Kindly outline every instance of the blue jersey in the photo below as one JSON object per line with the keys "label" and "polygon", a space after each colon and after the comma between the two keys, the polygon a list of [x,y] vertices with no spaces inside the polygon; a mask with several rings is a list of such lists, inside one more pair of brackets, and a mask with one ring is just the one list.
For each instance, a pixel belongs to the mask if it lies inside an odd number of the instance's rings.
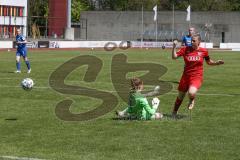
{"label": "blue jersey", "polygon": [[192,39],[191,36],[184,36],[182,40],[182,41],[185,45],[186,46],[192,46],[192,42],[191,44]]}
{"label": "blue jersey", "polygon": [[[22,35],[17,35],[16,38],[16,42],[24,42],[26,40],[24,36]],[[21,43],[23,44],[17,44],[17,50],[26,50],[26,43]]]}

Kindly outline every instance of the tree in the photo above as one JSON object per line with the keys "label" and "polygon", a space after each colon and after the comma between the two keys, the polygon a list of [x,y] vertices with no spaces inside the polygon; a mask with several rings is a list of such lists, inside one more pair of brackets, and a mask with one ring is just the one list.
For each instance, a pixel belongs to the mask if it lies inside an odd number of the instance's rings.
{"label": "tree", "polygon": [[28,3],[29,7],[28,14],[28,20],[29,26],[28,24],[29,30],[29,35],[32,35],[32,27],[33,25],[36,26],[37,30],[40,30],[40,34],[42,35],[46,34],[46,25],[48,13],[48,0],[29,0]]}
{"label": "tree", "polygon": [[81,11],[84,11],[89,9],[90,7],[89,3],[87,1],[81,0],[72,0],[71,11],[72,22],[79,22],[80,18],[80,15]]}
{"label": "tree", "polygon": [[141,10],[143,4],[145,11],[149,10],[148,11],[152,10],[153,6],[157,4],[160,11],[161,10],[172,10],[173,3],[175,5],[175,9],[178,10],[186,10],[187,6],[190,5],[193,11],[239,11],[240,9],[240,0],[84,0],[87,1],[90,6],[89,9],[92,10],[112,10],[119,11],[117,10],[125,11],[129,10],[130,11],[137,11]]}
{"label": "tree", "polygon": [[[152,11],[153,7],[157,4],[158,6],[158,10],[164,11],[165,10],[172,10],[173,4],[174,4],[176,10],[180,10],[185,11],[188,5],[192,5],[191,6],[192,11],[240,11],[240,0],[72,0],[72,22],[79,22],[80,18],[81,11],[90,10],[88,11],[95,10],[102,10],[107,11],[105,10],[122,11],[140,11],[144,6],[144,11]],[[28,0],[29,9],[28,12],[28,16],[29,32],[33,24],[36,24],[40,31],[42,35],[46,34],[46,30],[48,14],[49,13],[48,2],[50,0]],[[30,33],[31,36],[31,31]]]}

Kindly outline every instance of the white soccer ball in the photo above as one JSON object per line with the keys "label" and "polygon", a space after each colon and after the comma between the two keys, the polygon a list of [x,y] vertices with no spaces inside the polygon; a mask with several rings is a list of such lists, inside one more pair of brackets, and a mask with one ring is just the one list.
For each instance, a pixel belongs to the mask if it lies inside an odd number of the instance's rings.
{"label": "white soccer ball", "polygon": [[22,80],[21,85],[24,90],[31,90],[33,88],[34,84],[33,80],[30,78],[26,78]]}

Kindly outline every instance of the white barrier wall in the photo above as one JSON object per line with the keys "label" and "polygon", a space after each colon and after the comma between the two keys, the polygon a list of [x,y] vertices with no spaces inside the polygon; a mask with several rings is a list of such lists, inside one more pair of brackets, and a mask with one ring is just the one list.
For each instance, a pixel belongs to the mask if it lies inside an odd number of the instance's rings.
{"label": "white barrier wall", "polygon": [[0,41],[0,48],[13,48],[13,41]]}
{"label": "white barrier wall", "polygon": [[[116,47],[125,47],[130,46],[133,48],[142,48],[140,47],[147,48],[163,48],[161,47],[168,48],[172,48],[172,42],[157,42],[145,41],[141,43],[141,41],[47,41],[43,44],[49,43],[49,48],[91,48]],[[220,49],[225,49],[240,50],[240,43],[220,43]],[[13,48],[13,41],[0,41],[0,48]],[[213,43],[206,43],[204,42],[200,44],[201,47],[210,49],[213,48]],[[37,48],[40,47],[37,45],[37,41],[31,43],[31,47],[28,44],[28,48]],[[177,46],[178,47],[182,46],[181,45],[180,41]]]}
{"label": "white barrier wall", "polygon": [[[127,45],[127,41],[50,41],[49,48],[102,48],[107,46],[108,47],[114,47],[115,44],[115,47],[126,47]],[[145,42],[137,41],[128,41],[131,43],[131,47],[135,48],[139,48],[143,47],[144,48],[161,48],[163,47],[168,48],[172,48],[172,42],[155,42],[143,41]],[[213,43],[201,43],[200,46],[206,48],[213,48]],[[182,46],[181,45],[180,41],[177,46],[178,47]]]}
{"label": "white barrier wall", "polygon": [[[112,47],[114,43],[115,45],[116,43],[117,47],[118,47],[122,41],[50,41],[49,44],[49,48],[102,48],[107,44],[109,43],[109,45],[107,46]],[[125,46],[126,46],[126,42],[125,44],[122,45]]]}
{"label": "white barrier wall", "polygon": [[[131,41],[131,47],[136,48],[142,48],[140,47],[147,48],[161,48],[163,47],[168,48],[172,48],[172,44],[174,43],[170,42],[153,42],[143,41],[145,42],[137,41]],[[180,47],[181,45],[182,44],[178,43],[177,47]]]}
{"label": "white barrier wall", "polygon": [[206,48],[210,49],[213,48],[213,43],[208,43],[202,42],[201,44],[200,42],[200,47]]}
{"label": "white barrier wall", "polygon": [[220,48],[225,49],[240,49],[240,43],[220,43]]}

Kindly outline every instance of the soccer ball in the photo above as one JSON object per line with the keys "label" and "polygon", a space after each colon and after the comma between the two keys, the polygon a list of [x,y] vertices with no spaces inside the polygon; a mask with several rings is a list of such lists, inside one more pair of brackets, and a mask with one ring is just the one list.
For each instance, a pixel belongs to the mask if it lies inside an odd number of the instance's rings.
{"label": "soccer ball", "polygon": [[24,90],[31,90],[33,88],[34,84],[33,80],[30,78],[26,78],[22,80],[21,85]]}

